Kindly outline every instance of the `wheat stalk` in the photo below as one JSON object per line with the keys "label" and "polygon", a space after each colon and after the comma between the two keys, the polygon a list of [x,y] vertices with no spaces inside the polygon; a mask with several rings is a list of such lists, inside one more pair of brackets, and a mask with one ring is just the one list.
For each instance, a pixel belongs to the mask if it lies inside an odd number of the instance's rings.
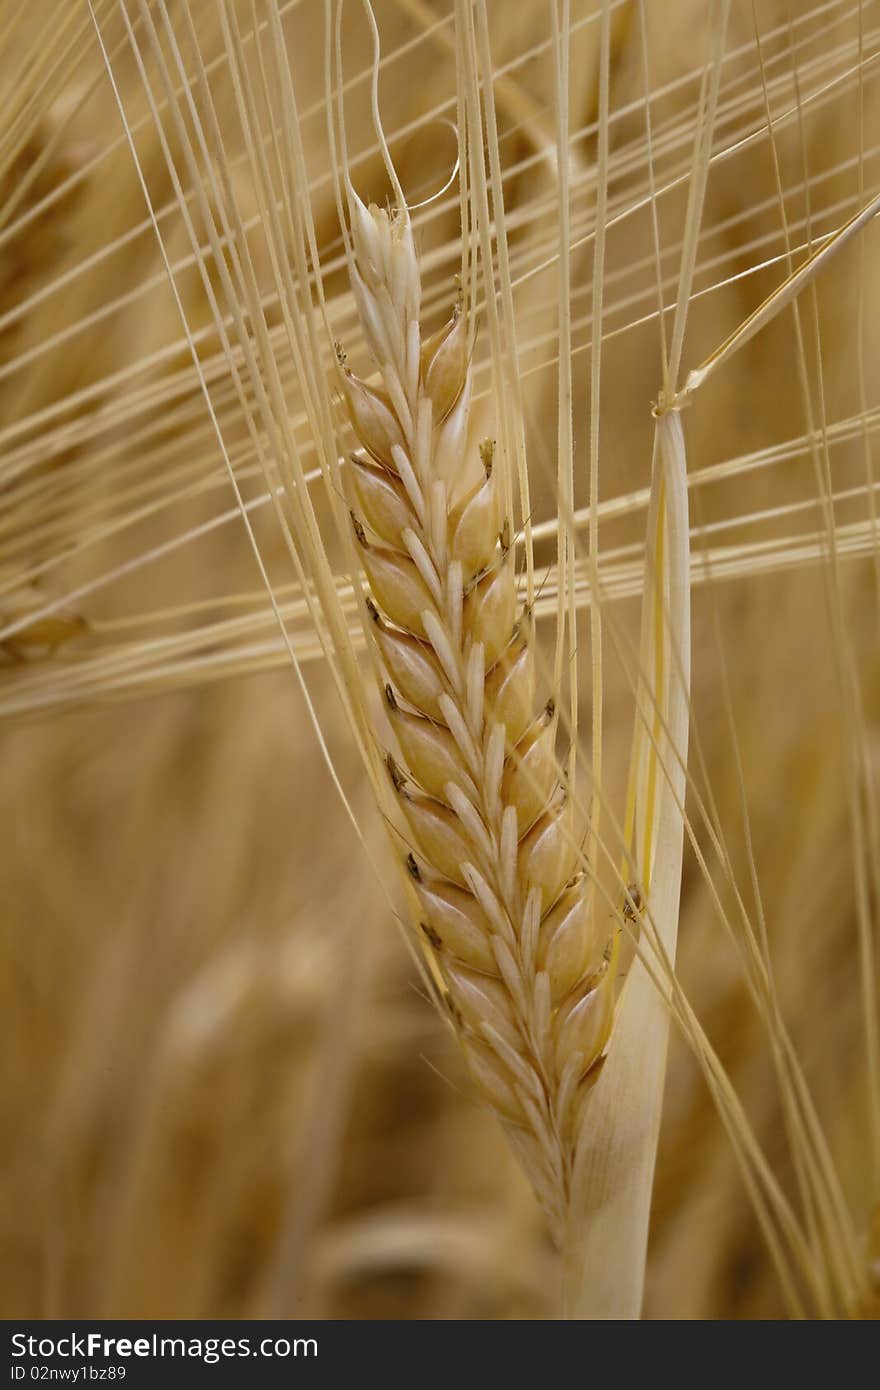
{"label": "wheat stalk", "polygon": [[482,444],[477,478],[466,450],[469,398],[469,316],[460,303],[441,332],[424,340],[419,327],[420,277],[408,211],[368,208],[352,193],[350,202],[353,243],[352,285],[363,330],[382,381],[378,389],[355,376],[339,351],[340,378],[349,416],[362,449],[350,457],[348,477],[352,515],[371,596],[367,601],[384,680],[386,712],[399,752],[387,754],[387,767],[401,809],[415,918],[437,971],[470,1074],[506,1130],[559,1239],[563,1233],[582,1103],[610,1033],[615,995],[616,941],[594,914],[592,882],[581,853],[579,820],[554,748],[559,720],[554,701],[536,702],[534,657],[528,612],[516,613],[516,576],[499,469],[491,441]]}

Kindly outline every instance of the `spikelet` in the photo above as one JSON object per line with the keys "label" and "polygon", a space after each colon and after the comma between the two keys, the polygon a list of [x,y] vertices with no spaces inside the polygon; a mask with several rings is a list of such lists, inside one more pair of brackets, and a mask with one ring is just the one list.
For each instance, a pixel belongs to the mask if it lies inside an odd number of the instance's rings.
{"label": "spikelet", "polygon": [[558,719],[553,701],[536,708],[534,658],[527,622],[518,614],[514,557],[502,540],[509,532],[492,444],[481,446],[483,477],[474,485],[465,464],[469,363],[467,318],[459,306],[441,331],[423,342],[419,329],[420,278],[408,214],[366,207],[354,197],[351,216],[356,261],[350,273],[362,327],[382,382],[376,387],[358,379],[339,354],[340,388],[360,447],[346,465],[349,502],[370,593],[367,603],[380,664],[385,672],[386,712],[397,746],[386,762],[400,808],[417,927],[446,987],[449,1012],[476,1087],[503,1123],[559,1238],[564,1227],[573,1151],[585,1096],[609,1038],[614,1007],[614,952],[597,918],[580,848],[581,833],[555,752]]}

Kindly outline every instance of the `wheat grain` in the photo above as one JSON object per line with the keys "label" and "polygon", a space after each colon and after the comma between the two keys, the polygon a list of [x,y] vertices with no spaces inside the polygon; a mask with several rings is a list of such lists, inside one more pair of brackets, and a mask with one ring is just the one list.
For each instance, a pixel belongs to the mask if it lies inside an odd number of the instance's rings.
{"label": "wheat grain", "polygon": [[576,812],[554,750],[559,718],[553,700],[536,707],[534,655],[527,613],[517,614],[516,578],[500,475],[491,441],[482,444],[477,478],[466,449],[469,390],[469,323],[461,304],[441,332],[424,341],[419,329],[420,279],[408,212],[367,208],[352,195],[352,285],[362,327],[382,381],[377,388],[356,377],[339,351],[340,378],[351,424],[363,449],[349,457],[349,499],[370,593],[367,609],[385,679],[386,713],[399,749],[386,760],[413,850],[405,853],[417,923],[445,987],[445,996],[472,1078],[505,1127],[559,1238],[564,1228],[573,1154],[582,1100],[608,1039],[613,1015],[616,945],[594,915],[591,879],[583,865]]}

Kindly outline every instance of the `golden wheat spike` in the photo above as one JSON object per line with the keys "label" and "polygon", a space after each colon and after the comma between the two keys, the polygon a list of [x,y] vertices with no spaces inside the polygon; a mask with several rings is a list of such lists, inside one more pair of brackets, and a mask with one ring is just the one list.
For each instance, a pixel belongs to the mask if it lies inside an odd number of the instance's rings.
{"label": "golden wheat spike", "polygon": [[364,335],[382,381],[378,389],[356,377],[340,354],[339,373],[349,418],[363,450],[350,457],[348,475],[353,518],[369,586],[377,649],[387,677],[386,713],[398,747],[387,762],[404,824],[417,924],[437,964],[472,1078],[511,1136],[558,1239],[562,1236],[583,1085],[603,1054],[613,1015],[616,952],[607,930],[596,923],[590,874],[584,871],[577,818],[555,750],[558,721],[553,701],[535,706],[533,660],[517,598],[513,554],[501,539],[509,532],[492,444],[482,446],[476,474],[466,450],[469,401],[469,324],[459,305],[442,331],[424,341],[419,326],[420,276],[407,210],[390,213],[352,199],[352,284]]}

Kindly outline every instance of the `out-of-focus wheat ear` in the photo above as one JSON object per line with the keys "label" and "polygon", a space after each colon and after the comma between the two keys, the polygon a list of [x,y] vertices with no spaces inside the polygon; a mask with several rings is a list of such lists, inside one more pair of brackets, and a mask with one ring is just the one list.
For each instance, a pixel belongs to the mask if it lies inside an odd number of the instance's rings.
{"label": "out-of-focus wheat ear", "polygon": [[0,642],[0,662],[4,657],[10,661],[26,661],[50,656],[60,647],[65,646],[90,631],[90,624],[86,617],[65,607],[48,613],[41,612],[39,591],[30,585],[4,595],[0,607],[0,627],[15,624],[14,629],[6,639]]}

